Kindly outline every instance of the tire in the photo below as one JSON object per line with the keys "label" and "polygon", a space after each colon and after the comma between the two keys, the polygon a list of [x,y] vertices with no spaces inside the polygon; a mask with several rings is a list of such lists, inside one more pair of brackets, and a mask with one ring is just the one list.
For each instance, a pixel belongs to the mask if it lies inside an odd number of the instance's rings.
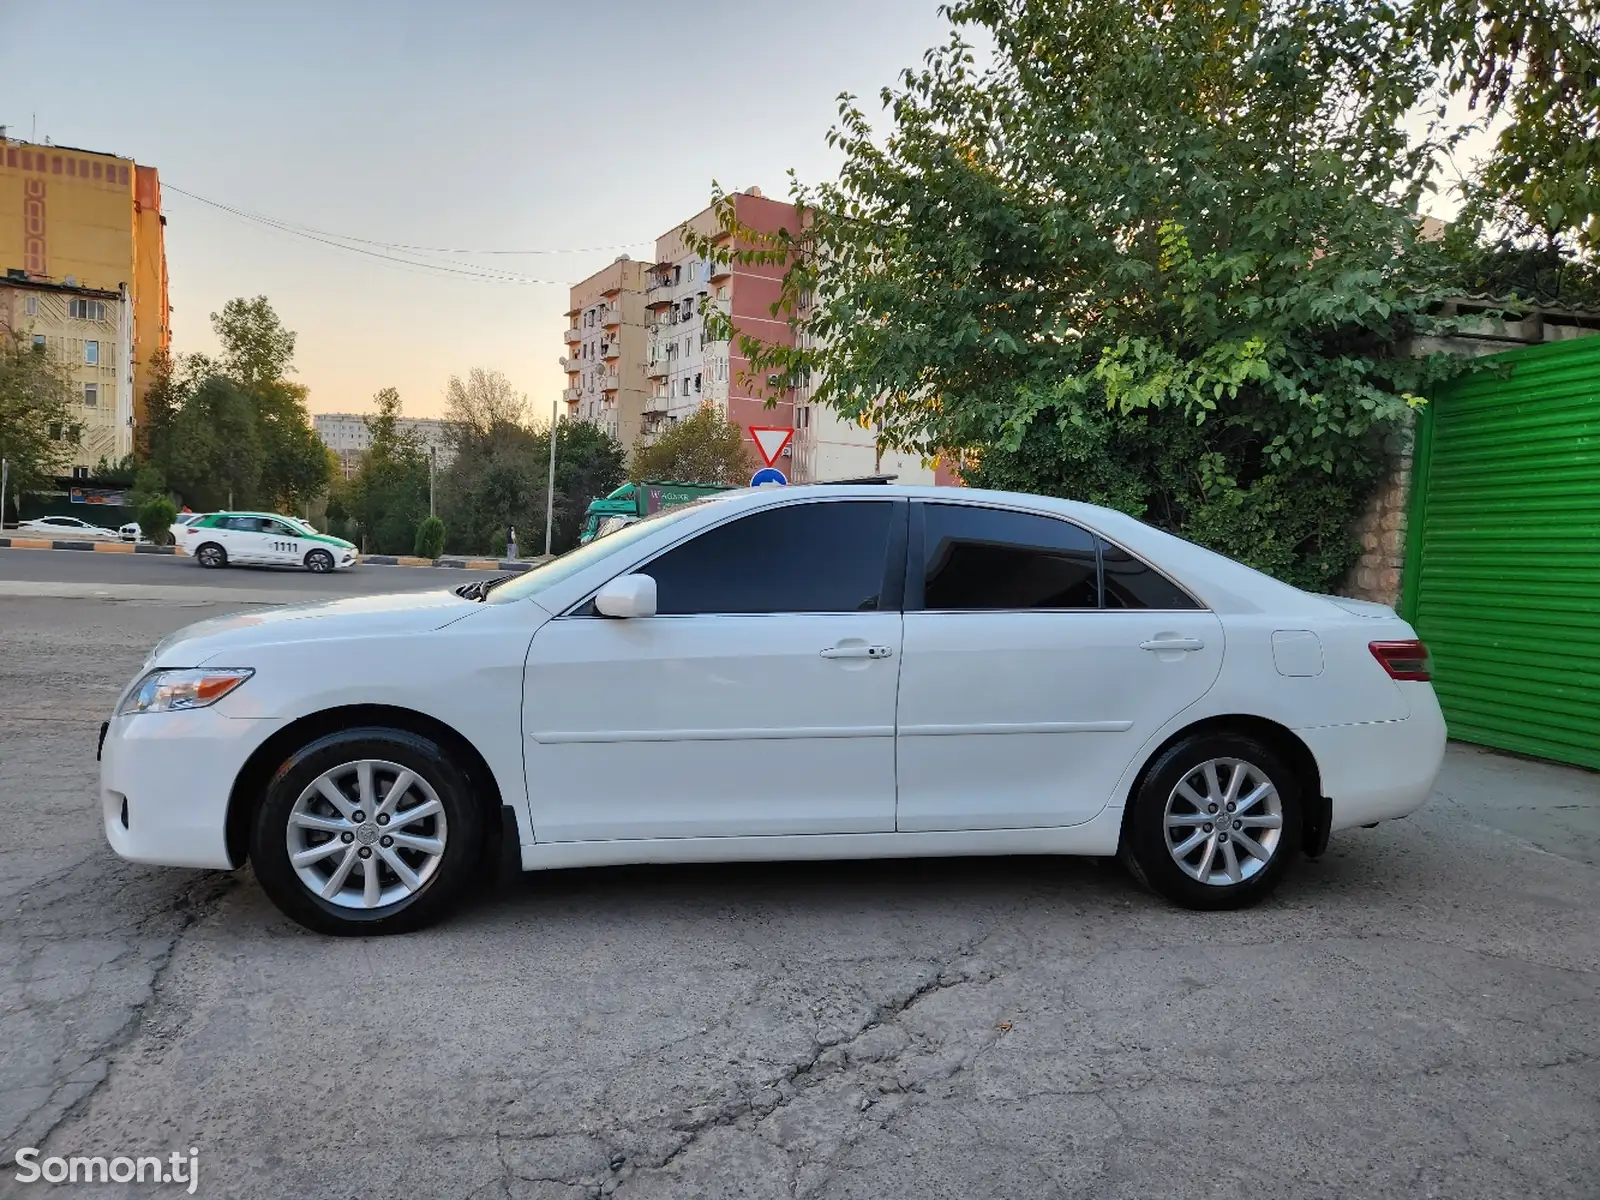
{"label": "tire", "polygon": [[213,542],[207,542],[197,548],[194,555],[198,563],[202,568],[211,569],[218,569],[226,567],[228,563],[227,553],[223,547]]}
{"label": "tire", "polygon": [[[1203,734],[1181,740],[1162,753],[1149,767],[1132,801],[1123,839],[1122,857],[1136,878],[1172,903],[1195,910],[1222,910],[1252,906],[1272,890],[1302,845],[1301,783],[1265,744],[1236,734]],[[1233,829],[1212,819],[1211,804],[1217,805],[1216,816],[1227,817],[1227,803],[1243,804],[1231,819]]]}
{"label": "tire", "polygon": [[315,573],[331,573],[335,568],[335,562],[332,555],[325,550],[315,549],[307,553],[304,563],[308,571]]}
{"label": "tire", "polygon": [[[386,728],[357,728],[320,737],[291,756],[274,775],[251,825],[250,857],[265,893],[284,914],[312,931],[337,936],[371,936],[409,932],[438,921],[458,904],[478,874],[484,843],[484,819],[465,774],[436,743],[417,734]],[[373,780],[367,803],[381,802],[399,773],[414,776],[387,823],[382,803],[375,812],[360,808],[361,763],[369,764]],[[347,807],[335,807],[318,783],[330,780]],[[435,814],[400,823],[399,818],[438,801]],[[397,844],[401,836],[428,847],[425,851]],[[368,864],[377,870],[377,881],[368,888]],[[408,881],[393,864],[398,861],[411,873]],[[302,862],[291,862],[291,841]]]}

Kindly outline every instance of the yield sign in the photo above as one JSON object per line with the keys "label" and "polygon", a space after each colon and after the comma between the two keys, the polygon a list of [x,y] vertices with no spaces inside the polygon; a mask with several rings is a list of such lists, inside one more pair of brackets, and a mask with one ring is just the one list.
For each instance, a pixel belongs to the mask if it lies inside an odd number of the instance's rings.
{"label": "yield sign", "polygon": [[749,430],[755,442],[758,452],[766,466],[772,467],[792,438],[794,431],[791,427],[766,427],[750,426]]}

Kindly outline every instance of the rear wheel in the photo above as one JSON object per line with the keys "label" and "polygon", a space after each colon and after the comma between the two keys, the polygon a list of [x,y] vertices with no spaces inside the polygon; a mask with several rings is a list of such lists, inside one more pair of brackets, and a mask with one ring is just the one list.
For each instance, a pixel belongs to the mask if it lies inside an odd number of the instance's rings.
{"label": "rear wheel", "polygon": [[364,728],[323,736],[296,753],[275,773],[252,826],[251,859],[265,892],[284,913],[307,928],[327,934],[364,936],[412,931],[439,919],[454,907],[470,884],[482,852],[483,822],[466,776],[434,741],[393,729]]}
{"label": "rear wheel", "polygon": [[207,543],[199,546],[195,552],[195,557],[201,567],[209,569],[218,569],[227,566],[227,555],[223,547],[215,543]]}
{"label": "rear wheel", "polygon": [[1301,795],[1299,782],[1268,747],[1250,738],[1229,734],[1208,734],[1185,739],[1166,750],[1150,768],[1134,798],[1124,837],[1124,857],[1136,876],[1166,898],[1185,907],[1209,910],[1235,908],[1253,904],[1273,888],[1301,843]]}
{"label": "rear wheel", "polygon": [[305,559],[305,565],[308,570],[314,573],[328,573],[333,571],[335,566],[334,558],[327,550],[315,549],[308,553]]}

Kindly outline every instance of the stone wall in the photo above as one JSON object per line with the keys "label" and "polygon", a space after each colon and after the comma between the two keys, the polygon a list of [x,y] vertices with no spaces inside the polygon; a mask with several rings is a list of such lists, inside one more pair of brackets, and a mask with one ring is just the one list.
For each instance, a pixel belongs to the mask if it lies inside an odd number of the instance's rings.
{"label": "stone wall", "polygon": [[1361,554],[1337,592],[1345,596],[1398,607],[1405,550],[1413,459],[1413,421],[1395,434],[1390,446],[1392,466],[1389,476],[1372,498],[1353,530],[1361,542]]}

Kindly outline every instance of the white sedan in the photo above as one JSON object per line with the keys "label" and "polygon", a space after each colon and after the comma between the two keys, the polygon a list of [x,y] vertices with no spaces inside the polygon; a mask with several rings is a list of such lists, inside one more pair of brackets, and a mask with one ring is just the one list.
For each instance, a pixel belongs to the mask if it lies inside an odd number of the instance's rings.
{"label": "white sedan", "polygon": [[75,517],[65,516],[48,516],[20,522],[17,527],[18,532],[49,537],[56,540],[118,540],[118,533],[110,529],[95,525]]}
{"label": "white sedan", "polygon": [[1111,510],[1042,497],[971,490],[849,485],[731,491],[648,518],[516,578],[431,593],[353,598],[217,618],[168,637],[125,690],[103,734],[101,809],[111,846],[134,862],[235,869],[249,859],[268,894],[295,921],[332,934],[411,930],[445,913],[501,854],[529,870],[597,864],[1012,854],[1121,855],[1140,879],[1177,904],[1211,910],[1258,901],[1299,854],[1319,855],[1332,832],[1406,816],[1428,797],[1447,737],[1422,644],[1390,608],[1306,593]]}

